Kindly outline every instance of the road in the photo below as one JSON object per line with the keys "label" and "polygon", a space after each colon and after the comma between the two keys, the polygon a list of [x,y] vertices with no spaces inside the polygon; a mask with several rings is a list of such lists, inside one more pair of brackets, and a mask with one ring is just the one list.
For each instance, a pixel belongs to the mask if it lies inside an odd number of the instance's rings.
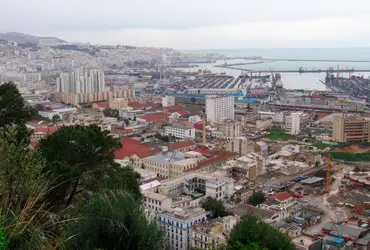
{"label": "road", "polygon": [[285,176],[286,175],[278,176],[275,178],[281,181],[288,181],[296,178],[297,177],[304,175],[308,175],[323,169],[327,167],[327,164],[324,164],[314,168],[308,169],[299,173],[295,175]]}
{"label": "road", "polygon": [[324,225],[329,222],[338,220],[343,219],[347,216],[348,216],[348,210],[347,212],[345,208],[337,207],[331,207],[327,200],[330,196],[335,194],[339,192],[339,187],[341,180],[344,176],[343,173],[338,172],[334,175],[336,178],[335,182],[332,184],[330,193],[329,194],[316,196],[312,195],[308,196],[306,196],[307,198],[306,199],[313,201],[317,206],[325,212],[321,219],[321,222],[308,228],[306,232],[313,234],[320,232],[323,226]]}

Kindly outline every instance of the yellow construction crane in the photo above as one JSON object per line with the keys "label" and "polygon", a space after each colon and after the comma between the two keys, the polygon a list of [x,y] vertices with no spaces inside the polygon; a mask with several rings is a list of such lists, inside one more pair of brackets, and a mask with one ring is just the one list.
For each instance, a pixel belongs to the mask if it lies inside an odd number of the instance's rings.
{"label": "yellow construction crane", "polygon": [[203,115],[203,122],[202,137],[202,145],[204,149],[206,146],[206,117],[207,116]]}
{"label": "yellow construction crane", "polygon": [[338,169],[336,170],[340,171],[335,165],[331,159],[331,155],[332,154],[328,153],[328,165],[326,173],[326,186],[325,193],[329,193],[330,192],[331,184],[331,169]]}

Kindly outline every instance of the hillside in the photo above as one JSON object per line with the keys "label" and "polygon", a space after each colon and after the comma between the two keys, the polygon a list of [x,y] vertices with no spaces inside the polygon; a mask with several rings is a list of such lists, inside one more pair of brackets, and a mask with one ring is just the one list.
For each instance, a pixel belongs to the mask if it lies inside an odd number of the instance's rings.
{"label": "hillside", "polygon": [[[7,33],[0,33],[0,40],[10,41],[14,41],[18,43],[30,43],[37,44],[40,38],[54,38],[56,37],[39,37],[27,34],[20,33],[16,32],[9,32]],[[66,41],[56,38],[58,40],[58,42],[62,43]]]}

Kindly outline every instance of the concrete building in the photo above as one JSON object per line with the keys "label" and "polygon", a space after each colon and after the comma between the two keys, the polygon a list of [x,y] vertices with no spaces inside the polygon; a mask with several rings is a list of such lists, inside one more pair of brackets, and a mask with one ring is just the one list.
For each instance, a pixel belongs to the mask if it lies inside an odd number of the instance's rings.
{"label": "concrete building", "polygon": [[94,69],[89,72],[83,68],[75,68],[72,72],[62,73],[60,75],[56,80],[57,86],[56,92],[61,93],[84,93],[101,92],[105,92],[105,76],[103,70]]}
{"label": "concrete building", "polygon": [[223,134],[225,138],[232,139],[240,136],[241,134],[241,122],[237,121],[229,120],[231,119],[226,119],[221,122],[216,124],[217,130]]}
{"label": "concrete building", "polygon": [[195,129],[190,127],[179,124],[173,124],[175,125],[165,127],[165,134],[167,135],[171,135],[177,138],[184,139],[195,139]]}
{"label": "concrete building", "polygon": [[133,91],[132,93],[132,89],[121,89],[121,90],[106,92],[101,92],[79,93],[56,93],[55,98],[58,100],[63,102],[67,104],[71,104],[76,106],[80,104],[81,103],[90,103],[100,101],[109,101],[118,98],[127,98],[132,97]]}
{"label": "concrete building", "polygon": [[126,108],[128,105],[128,99],[126,98],[115,98],[117,99],[110,100],[109,103],[109,107],[112,109],[116,109],[118,110]]}
{"label": "concrete building", "polygon": [[192,123],[194,124],[202,121],[202,118],[198,115],[193,115],[195,116],[191,116],[188,118],[188,122]]}
{"label": "concrete building", "polygon": [[283,123],[284,121],[284,113],[282,112],[275,112],[259,111],[258,114],[260,120],[271,119],[275,122],[279,123]]}
{"label": "concrete building", "polygon": [[175,97],[171,96],[166,96],[162,98],[162,106],[165,107],[174,106],[175,104]]}
{"label": "concrete building", "polygon": [[239,154],[240,155],[245,155],[253,152],[254,148],[254,142],[244,137],[237,137],[230,141],[226,144],[226,150],[230,152],[234,152]]}
{"label": "concrete building", "polygon": [[348,116],[335,117],[333,121],[332,137],[334,141],[343,142],[370,142],[370,121],[360,116],[354,116],[346,115]]}
{"label": "concrete building", "polygon": [[167,180],[162,181],[162,186],[158,188],[159,193],[172,197],[176,197],[182,193],[187,193],[195,191],[204,193],[207,198],[209,196],[221,200],[230,198],[233,194],[233,179],[224,177],[220,177],[209,174],[202,173],[198,172],[191,173]]}
{"label": "concrete building", "polygon": [[206,109],[207,121],[211,123],[215,123],[220,122],[223,120],[228,119],[234,120],[234,97],[232,96],[206,96]]}
{"label": "concrete building", "polygon": [[143,163],[144,169],[157,173],[159,177],[166,178],[170,178],[174,177],[179,176],[187,172],[197,168],[197,160],[192,158],[186,159],[183,152],[175,151],[168,151],[165,148],[162,153],[150,157],[144,158]]}
{"label": "concrete building", "polygon": [[164,195],[153,192],[149,190],[142,190],[143,199],[146,212],[147,216],[152,219],[157,217],[157,214],[170,209],[172,205],[172,199]]}
{"label": "concrete building", "polygon": [[309,121],[309,115],[302,112],[293,112],[288,116],[286,117],[285,122],[285,128],[288,133],[292,135],[296,135],[299,134],[301,127],[301,126]]}
{"label": "concrete building", "polygon": [[207,222],[203,222],[192,227],[190,231],[191,231],[191,248],[204,249],[209,249],[212,247],[216,247],[223,244],[226,244],[227,236],[236,225],[238,221],[237,217],[231,216],[227,216],[222,218],[218,218],[212,221]]}
{"label": "concrete building", "polygon": [[158,213],[158,222],[163,231],[164,231],[167,238],[170,249],[179,250],[187,250],[191,248],[191,236],[190,231],[192,227],[198,224],[206,221],[206,214],[204,208],[180,208],[178,207],[171,210]]}

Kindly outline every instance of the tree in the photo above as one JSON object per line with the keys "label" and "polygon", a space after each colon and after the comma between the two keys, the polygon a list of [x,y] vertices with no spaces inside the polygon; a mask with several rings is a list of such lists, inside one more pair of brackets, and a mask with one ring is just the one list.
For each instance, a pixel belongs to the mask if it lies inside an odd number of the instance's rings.
{"label": "tree", "polygon": [[0,127],[3,127],[7,125],[15,124],[20,127],[22,127],[31,119],[35,112],[33,108],[25,106],[24,101],[15,84],[11,82],[0,85]]}
{"label": "tree", "polygon": [[211,211],[214,217],[221,217],[228,216],[229,214],[229,212],[227,212],[222,201],[215,199],[217,198],[207,197],[205,201],[201,203],[202,208],[203,208],[207,211]]}
{"label": "tree", "polygon": [[[33,108],[25,106],[24,101],[16,86],[11,82],[3,84],[0,85],[0,128],[6,127],[8,125],[17,125],[16,129],[20,132],[16,133],[17,137],[17,141],[22,141],[27,140],[30,134],[27,130],[25,124],[37,113]],[[13,142],[14,138],[7,138]],[[4,132],[6,130],[1,130]]]}
{"label": "tree", "polygon": [[266,200],[264,195],[262,191],[256,191],[258,192],[253,192],[253,194],[249,197],[248,202],[249,203],[253,205],[254,206],[255,206],[262,203]]}
{"label": "tree", "polygon": [[102,190],[94,198],[78,209],[78,214],[81,220],[76,220],[67,226],[63,234],[63,238],[66,239],[66,249],[76,249],[80,250],[101,249],[111,250],[116,249],[131,249],[152,250],[166,249],[164,234],[158,227],[155,221],[149,221],[145,216],[143,207],[140,202],[132,197],[129,193],[122,191]]}
{"label": "tree", "polygon": [[256,243],[259,245],[268,249],[285,250],[295,250],[296,248],[289,238],[283,234],[277,229],[264,222],[257,217],[251,214],[247,214],[249,215],[244,216],[231,233],[228,243],[229,245],[233,245],[239,242],[242,244],[247,245],[252,243]]}
{"label": "tree", "polygon": [[103,113],[105,117],[111,117],[118,118],[119,116],[119,111],[116,109],[107,108],[105,109],[104,109]]}
{"label": "tree", "polygon": [[107,170],[112,167],[117,167],[114,161],[114,150],[120,147],[120,141],[108,135],[109,131],[102,131],[97,125],[83,126],[78,125],[74,126],[63,126],[58,131],[39,142],[38,148],[47,161],[45,171],[49,173],[58,186],[49,196],[59,202],[64,200],[65,196],[68,195],[66,205],[70,204],[75,195],[87,189],[94,190],[103,179]]}
{"label": "tree", "polygon": [[61,121],[61,119],[59,115],[54,115],[52,118],[52,122],[55,123],[57,123]]}
{"label": "tree", "polygon": [[36,103],[35,108],[37,112],[39,111],[43,111],[44,110],[44,106],[43,108],[42,104],[37,104]]}

